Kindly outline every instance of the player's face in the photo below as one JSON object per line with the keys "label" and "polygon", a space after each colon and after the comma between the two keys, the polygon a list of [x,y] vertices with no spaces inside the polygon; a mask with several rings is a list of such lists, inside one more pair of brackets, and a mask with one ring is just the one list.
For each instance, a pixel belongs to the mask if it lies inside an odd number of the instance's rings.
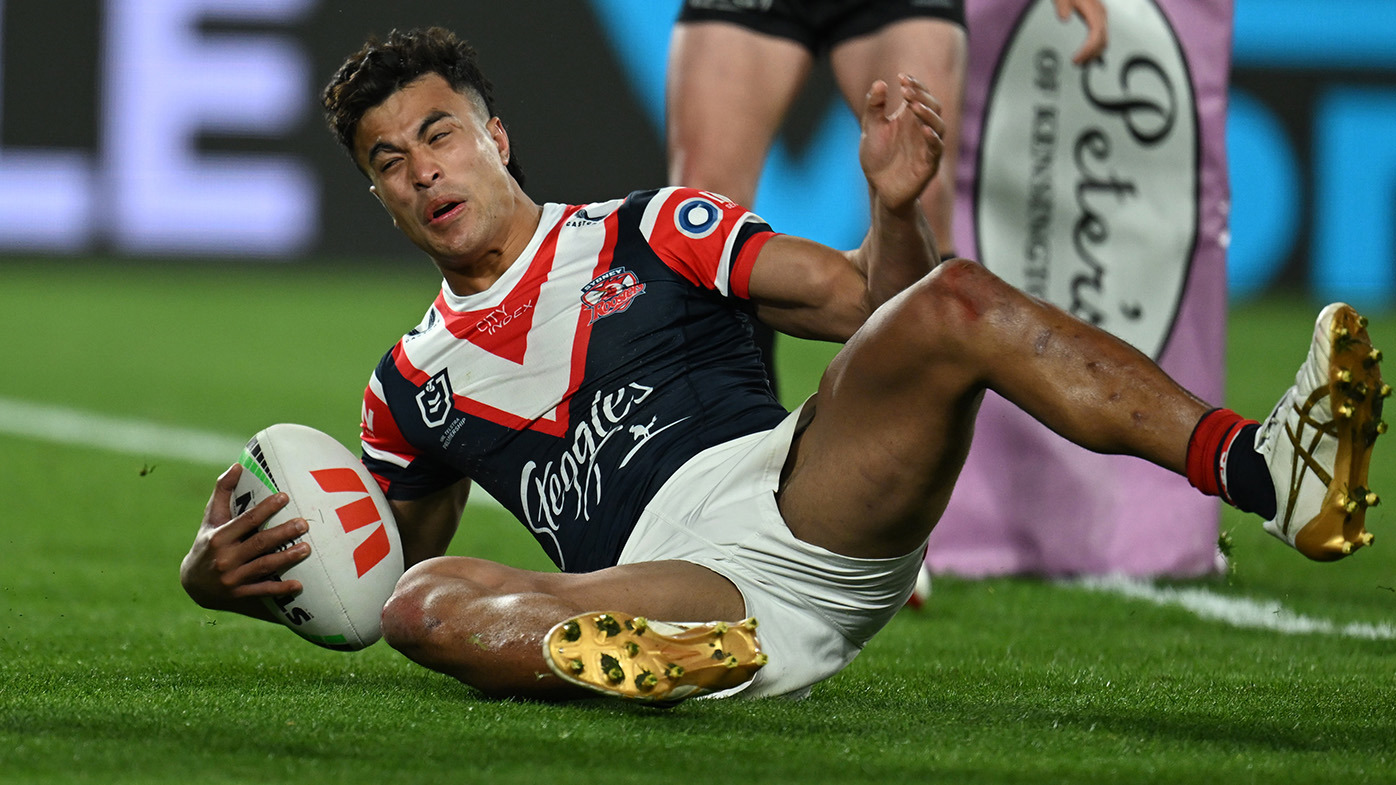
{"label": "player's face", "polygon": [[355,156],[369,173],[375,194],[403,233],[444,267],[469,266],[506,249],[511,218],[515,212],[516,185],[505,168],[508,158],[508,139],[498,118],[485,118],[482,109],[438,75],[429,74],[412,81],[364,114],[356,131]]}

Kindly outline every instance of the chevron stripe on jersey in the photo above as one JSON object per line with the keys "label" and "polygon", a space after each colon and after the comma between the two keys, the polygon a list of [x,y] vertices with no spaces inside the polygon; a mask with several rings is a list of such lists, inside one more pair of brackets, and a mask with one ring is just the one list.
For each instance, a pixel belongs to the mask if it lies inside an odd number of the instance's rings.
{"label": "chevron stripe on jersey", "polygon": [[547,204],[528,248],[487,291],[461,297],[444,286],[422,321],[384,357],[365,391],[362,436],[365,462],[390,499],[417,499],[468,476],[514,513],[561,568],[589,571],[613,564],[644,505],[679,466],[706,447],[774,426],[785,413],[770,393],[746,320],[732,300],[745,297],[754,260],[772,233],[763,221],[722,197],[692,189],[667,188],[582,207]]}
{"label": "chevron stripe on jersey", "polygon": [[[607,267],[614,238],[614,208],[601,220],[568,220],[582,208],[546,205],[539,230],[521,258],[487,291],[467,296],[456,295],[445,286],[433,306],[443,328],[459,341],[419,340],[429,333],[408,336],[399,345],[395,360],[405,378],[422,385],[444,370],[449,379],[455,408],[515,429],[532,428],[557,436],[567,432],[568,415],[562,404],[580,381],[590,329],[578,292]],[[559,245],[563,246],[566,264],[556,265]]]}

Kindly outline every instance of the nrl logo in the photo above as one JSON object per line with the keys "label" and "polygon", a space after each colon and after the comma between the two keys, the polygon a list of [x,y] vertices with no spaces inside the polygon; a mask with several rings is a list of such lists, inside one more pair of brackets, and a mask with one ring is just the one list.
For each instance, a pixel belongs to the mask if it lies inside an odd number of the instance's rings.
{"label": "nrl logo", "polygon": [[447,374],[445,369],[431,378],[416,396],[416,401],[425,424],[429,427],[439,427],[445,423],[454,405],[453,395]]}
{"label": "nrl logo", "polygon": [[632,272],[622,267],[610,271],[596,278],[582,288],[581,302],[591,313],[589,324],[607,316],[625,311],[634,299],[645,291],[645,287]]}

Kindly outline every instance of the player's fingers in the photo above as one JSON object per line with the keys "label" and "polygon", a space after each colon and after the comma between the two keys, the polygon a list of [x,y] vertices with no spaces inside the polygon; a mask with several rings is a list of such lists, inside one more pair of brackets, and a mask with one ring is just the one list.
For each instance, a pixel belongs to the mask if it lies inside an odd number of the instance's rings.
{"label": "player's fingers", "polygon": [[1107,12],[1099,0],[1080,0],[1077,4],[1077,12],[1080,13],[1087,26],[1087,37],[1080,49],[1073,56],[1073,63],[1080,65],[1101,55],[1108,44],[1108,35]]}
{"label": "player's fingers", "polygon": [[[290,501],[284,493],[278,493],[266,499],[223,524],[212,532],[209,537],[209,546],[216,552],[231,552],[234,558],[251,559],[258,553],[268,549],[253,541],[260,535],[258,531],[265,523],[279,512]],[[274,536],[262,537],[262,542],[275,538]],[[282,542],[288,541],[294,537],[286,537]]]}
{"label": "player's fingers", "polygon": [[[207,554],[210,576],[228,592],[243,584],[262,578],[271,573],[276,565],[288,566],[305,558],[309,552],[308,544],[289,544],[309,528],[304,519],[297,518],[266,530],[255,533],[245,539],[232,542],[211,542]],[[269,556],[277,556],[269,562],[259,560]]]}
{"label": "player's fingers", "polygon": [[263,555],[283,549],[308,531],[308,523],[302,518],[295,518],[254,533],[236,545],[243,562],[250,562]]}
{"label": "player's fingers", "polygon": [[302,542],[280,550],[270,552],[248,561],[239,567],[221,575],[220,580],[226,588],[236,593],[259,583],[267,583],[268,577],[273,582],[281,581],[279,577],[282,572],[309,557],[311,550],[309,544]]}
{"label": "player's fingers", "polygon": [[908,100],[925,104],[933,109],[938,113],[944,109],[940,101],[923,81],[910,74],[900,74],[899,78],[903,88],[904,95]]}
{"label": "player's fingers", "polygon": [[1060,20],[1064,21],[1069,18],[1073,4],[1072,0],[1054,0],[1055,10]]}
{"label": "player's fingers", "polygon": [[206,506],[203,519],[205,523],[212,525],[221,525],[231,518],[230,504],[231,496],[243,469],[240,464],[234,464],[217,478],[214,489]]}
{"label": "player's fingers", "polygon": [[907,102],[912,112],[924,126],[934,131],[936,135],[941,136],[945,134],[946,127],[944,119],[939,113],[939,107],[930,105],[919,101]]}
{"label": "player's fingers", "polygon": [[864,119],[873,118],[881,118],[886,116],[886,110],[888,87],[885,81],[877,80],[871,86],[866,96],[863,114]]}
{"label": "player's fingers", "polygon": [[1101,56],[1108,43],[1108,37],[1104,28],[1091,31],[1080,49],[1073,55],[1072,62],[1079,66],[1084,64]]}
{"label": "player's fingers", "polygon": [[235,598],[266,597],[276,597],[297,595],[303,590],[303,586],[298,580],[264,581],[237,587],[230,594]]}
{"label": "player's fingers", "polygon": [[938,168],[940,160],[944,153],[944,144],[943,137],[938,133],[926,126],[923,130],[923,137],[929,156],[928,161],[932,167],[931,171],[932,177]]}
{"label": "player's fingers", "polygon": [[286,506],[289,500],[285,493],[277,493],[263,500],[234,518],[215,535],[215,543],[222,543],[242,540],[262,526]]}
{"label": "player's fingers", "polygon": [[243,469],[241,463],[234,463],[223,473],[218,478],[215,485],[215,492],[221,492],[229,496],[235,487]]}
{"label": "player's fingers", "polygon": [[923,129],[923,135],[927,142],[927,145],[938,155],[943,152],[944,142],[943,134],[928,126]]}

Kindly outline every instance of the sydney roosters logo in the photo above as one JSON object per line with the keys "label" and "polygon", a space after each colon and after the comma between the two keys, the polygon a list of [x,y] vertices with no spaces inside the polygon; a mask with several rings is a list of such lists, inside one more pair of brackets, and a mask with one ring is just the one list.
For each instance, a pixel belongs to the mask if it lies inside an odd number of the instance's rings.
{"label": "sydney roosters logo", "polygon": [[645,287],[632,272],[622,267],[610,271],[596,278],[582,288],[581,301],[591,314],[589,324],[601,318],[625,311],[636,297],[644,293]]}

